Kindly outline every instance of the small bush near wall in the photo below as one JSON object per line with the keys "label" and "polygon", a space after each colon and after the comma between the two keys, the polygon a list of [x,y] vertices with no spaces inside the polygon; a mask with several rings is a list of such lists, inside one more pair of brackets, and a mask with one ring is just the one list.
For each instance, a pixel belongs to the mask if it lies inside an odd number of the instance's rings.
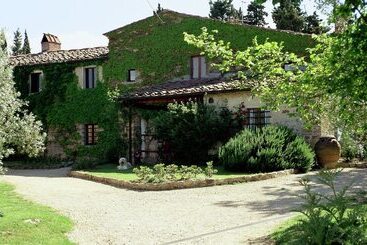
{"label": "small bush near wall", "polygon": [[230,138],[236,130],[233,126],[234,121],[230,112],[226,110],[218,111],[214,107],[204,105],[194,102],[186,103],[173,103],[168,105],[168,111],[162,111],[157,117],[153,119],[153,125],[158,139],[164,141],[167,145],[167,151],[169,155],[163,153],[163,160],[169,163],[190,164],[202,164],[212,159],[208,155],[208,151],[214,147],[219,142],[224,142]]}
{"label": "small bush near wall", "polygon": [[223,146],[219,149],[219,161],[224,164],[226,169],[236,171],[253,172],[269,172],[287,169],[297,169],[301,171],[307,171],[314,165],[314,153],[310,146],[306,143],[304,139],[298,136],[291,130],[282,126],[268,126],[260,129],[245,129],[231,139]]}
{"label": "small bush near wall", "polygon": [[356,158],[362,160],[366,158],[366,152],[367,146],[365,142],[365,136],[363,135],[354,135],[347,132],[343,132],[342,134],[341,141],[341,150],[342,150],[341,154],[347,161],[351,161]]}

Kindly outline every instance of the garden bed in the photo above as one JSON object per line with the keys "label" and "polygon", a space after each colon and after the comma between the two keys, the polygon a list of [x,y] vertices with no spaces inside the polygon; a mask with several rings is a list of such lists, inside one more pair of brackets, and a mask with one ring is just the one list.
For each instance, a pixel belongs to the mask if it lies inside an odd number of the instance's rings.
{"label": "garden bed", "polygon": [[138,191],[159,191],[179,189],[194,188],[240,183],[263,180],[279,177],[295,173],[295,170],[285,170],[276,172],[253,174],[237,174],[235,173],[231,174],[227,172],[220,171],[210,179],[201,179],[180,181],[159,183],[141,183],[135,182],[137,178],[132,171],[123,172],[119,173],[115,171],[108,171],[108,168],[101,171],[96,170],[94,171],[71,171],[69,175],[71,177],[79,178],[96,182],[113,186],[115,187]]}

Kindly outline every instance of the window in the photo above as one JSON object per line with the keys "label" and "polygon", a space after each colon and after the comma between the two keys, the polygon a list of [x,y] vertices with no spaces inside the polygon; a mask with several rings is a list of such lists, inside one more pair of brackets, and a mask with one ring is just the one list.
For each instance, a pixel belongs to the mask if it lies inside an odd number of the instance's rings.
{"label": "window", "polygon": [[204,56],[194,56],[192,57],[191,58],[191,78],[194,79],[199,79],[207,77],[207,67],[206,60]]}
{"label": "window", "polygon": [[97,142],[97,132],[98,126],[95,124],[86,124],[85,127],[85,145],[95,145]]}
{"label": "window", "polygon": [[40,72],[35,72],[30,75],[30,93],[37,93],[41,91],[41,77],[42,73]]}
{"label": "window", "polygon": [[129,82],[133,82],[136,81],[137,74],[136,69],[130,69],[128,72],[128,80]]}
{"label": "window", "polygon": [[270,120],[271,116],[270,115],[270,111],[261,110],[260,108],[250,108],[245,111],[244,116],[243,125],[248,128],[253,128],[262,127],[266,125],[270,124]]}
{"label": "window", "polygon": [[95,88],[96,86],[96,68],[94,67],[90,67],[92,68],[84,68],[84,88],[86,89]]}

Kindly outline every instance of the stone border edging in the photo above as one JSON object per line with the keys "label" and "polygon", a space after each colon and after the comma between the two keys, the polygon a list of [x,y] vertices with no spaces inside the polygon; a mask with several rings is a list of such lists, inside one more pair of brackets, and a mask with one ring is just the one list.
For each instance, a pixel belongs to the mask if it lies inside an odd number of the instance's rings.
{"label": "stone border edging", "polygon": [[181,181],[164,183],[157,184],[151,183],[137,183],[110,178],[100,177],[85,173],[77,171],[71,171],[68,176],[82,179],[113,186],[118,188],[122,188],[135,191],[162,191],[180,189],[194,188],[214,186],[225,185],[257,181],[270,179],[284,176],[296,173],[292,168],[291,170],[286,170],[274,172],[266,173],[253,174],[239,177],[223,179],[216,179],[194,180]]}

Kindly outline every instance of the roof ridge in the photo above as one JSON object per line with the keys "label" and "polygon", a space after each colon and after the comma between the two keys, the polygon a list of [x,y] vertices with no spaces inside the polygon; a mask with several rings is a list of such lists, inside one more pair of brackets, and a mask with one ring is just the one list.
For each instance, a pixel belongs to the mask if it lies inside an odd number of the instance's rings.
{"label": "roof ridge", "polygon": [[14,56],[12,55],[8,57],[11,58],[25,57],[39,55],[49,53],[65,52],[76,51],[81,51],[91,49],[100,49],[104,48],[108,49],[108,46],[98,46],[96,47],[91,47],[76,49],[65,49],[59,50],[47,51],[36,53],[25,54],[21,54]]}
{"label": "roof ridge", "polygon": [[[244,23],[238,23],[234,22],[222,21],[217,19],[213,19],[207,16],[202,16],[178,12],[170,9],[165,9],[160,13],[171,13],[179,15],[188,17],[197,18],[208,20],[218,21],[229,25],[238,25],[244,27],[249,27],[272,31],[276,32],[280,32],[297,35],[312,36],[312,34],[305,33],[292,31],[290,30],[286,30],[274,29],[270,27],[266,27],[251,25]],[[104,33],[102,34],[106,36],[111,33],[117,31],[144,20],[155,17],[155,15],[153,15],[127,24]]]}

